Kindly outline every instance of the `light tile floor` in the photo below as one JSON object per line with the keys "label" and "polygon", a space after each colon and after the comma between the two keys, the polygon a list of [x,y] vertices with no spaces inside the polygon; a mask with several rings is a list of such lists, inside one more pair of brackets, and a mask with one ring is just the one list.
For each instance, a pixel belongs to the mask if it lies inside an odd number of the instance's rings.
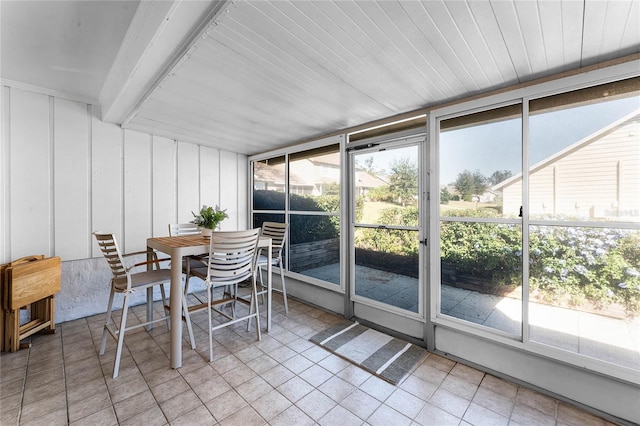
{"label": "light tile floor", "polygon": [[[243,425],[532,425],[610,425],[604,420],[573,406],[431,353],[396,387],[310,343],[307,338],[342,318],[293,299],[289,300],[290,313],[285,316],[281,297],[275,296],[272,332],[263,332],[261,341],[256,340],[255,328],[247,333],[246,322],[215,331],[215,361],[209,362],[205,312],[193,315],[198,349],[192,351],[187,341],[183,341],[183,368],[170,369],[168,360],[169,335],[166,325],[160,323],[150,332],[140,328],[127,334],[119,378],[112,379],[115,343],[110,337],[105,355],[98,356],[104,314],[59,324],[54,335],[34,335],[31,348],[0,355],[0,425]],[[131,317],[133,322],[144,315],[143,307],[136,307]],[[262,312],[263,329],[266,321]]]}

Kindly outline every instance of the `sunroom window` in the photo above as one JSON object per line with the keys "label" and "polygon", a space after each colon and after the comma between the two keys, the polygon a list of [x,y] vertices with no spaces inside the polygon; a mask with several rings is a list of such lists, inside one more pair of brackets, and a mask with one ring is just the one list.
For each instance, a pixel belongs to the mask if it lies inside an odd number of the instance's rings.
{"label": "sunroom window", "polygon": [[[529,138],[529,214],[528,218],[529,246],[529,340],[608,362],[640,370],[640,352],[637,326],[640,319],[640,99],[637,92],[640,79],[637,78],[530,101]],[[502,185],[505,203],[510,203],[510,182]]]}
{"label": "sunroom window", "polygon": [[304,191],[289,192],[290,241],[289,252],[290,257],[289,271],[340,286],[340,188],[341,166],[339,144],[296,153],[289,155],[289,185],[304,186]]}
{"label": "sunroom window", "polygon": [[548,96],[517,100],[518,104],[448,116],[440,118],[437,146],[440,190],[439,215],[440,295],[437,316],[442,319],[504,335],[544,353],[551,351],[574,362],[576,356],[587,357],[593,365],[603,362],[640,371],[640,348],[637,334],[640,310],[640,77]]}
{"label": "sunroom window", "polygon": [[[521,333],[522,303],[522,225],[518,216],[519,210],[504,212],[502,194],[494,190],[494,186],[520,173],[522,168],[522,109],[520,104],[515,104],[440,121],[439,152],[440,210],[440,258],[441,264],[440,313],[520,337]],[[521,200],[514,199],[514,204],[522,205]]]}
{"label": "sunroom window", "polygon": [[253,172],[253,223],[257,228],[265,221],[289,222],[289,237],[285,259],[288,271],[298,274],[298,278],[306,279],[316,283],[323,283],[332,286],[340,286],[340,183],[341,171],[340,148],[339,143],[252,162]]}

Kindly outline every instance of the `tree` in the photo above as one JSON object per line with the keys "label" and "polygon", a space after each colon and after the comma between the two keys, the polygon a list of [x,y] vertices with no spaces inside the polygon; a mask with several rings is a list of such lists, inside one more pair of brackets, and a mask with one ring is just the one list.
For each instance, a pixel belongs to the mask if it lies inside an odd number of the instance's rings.
{"label": "tree", "polygon": [[340,188],[339,184],[332,182],[330,183],[324,184],[323,187],[322,195],[340,195]]}
{"label": "tree", "polygon": [[492,186],[504,181],[505,180],[512,176],[512,172],[508,170],[496,170],[489,178],[489,182]]}
{"label": "tree", "polygon": [[394,160],[391,166],[391,174],[389,179],[390,183],[390,190],[401,203],[405,207],[409,201],[413,202],[414,198],[418,192],[418,169],[415,163],[409,158],[401,158],[403,159]]}
{"label": "tree", "polygon": [[461,194],[463,201],[471,201],[473,195],[480,195],[485,192],[489,185],[488,179],[477,170],[473,172],[465,169],[464,171],[459,174],[454,184],[455,188]]}
{"label": "tree", "polygon": [[363,165],[359,163],[356,165],[361,168],[368,173],[373,176],[379,177],[382,174],[380,170],[378,170],[374,164],[374,156],[370,156],[364,160],[364,165]]}
{"label": "tree", "polygon": [[443,187],[440,192],[440,204],[448,204],[451,199],[452,194],[450,193],[446,187]]}

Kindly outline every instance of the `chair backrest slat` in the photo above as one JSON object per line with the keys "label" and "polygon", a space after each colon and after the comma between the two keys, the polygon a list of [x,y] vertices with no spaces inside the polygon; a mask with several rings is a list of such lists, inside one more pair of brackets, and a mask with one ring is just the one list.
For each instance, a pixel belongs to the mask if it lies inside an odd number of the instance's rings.
{"label": "chair backrest slat", "polygon": [[196,224],[190,223],[180,223],[176,224],[169,224],[169,236],[195,235],[200,234],[200,231]]}
{"label": "chair backrest slat", "polygon": [[287,233],[288,227],[288,223],[272,222],[263,222],[262,226],[261,235],[269,237],[272,239],[272,252],[275,257],[280,256],[282,249],[286,242]]}
{"label": "chair backrest slat", "polygon": [[225,283],[230,284],[240,282],[252,276],[254,270],[256,249],[261,229],[257,228],[246,231],[222,232],[213,232],[211,238],[207,280],[212,283]]}
{"label": "chair backrest slat", "polygon": [[130,280],[118,245],[115,236],[109,233],[94,232],[93,235],[94,235],[112,273],[112,278],[111,283],[117,291],[124,291],[130,289]]}

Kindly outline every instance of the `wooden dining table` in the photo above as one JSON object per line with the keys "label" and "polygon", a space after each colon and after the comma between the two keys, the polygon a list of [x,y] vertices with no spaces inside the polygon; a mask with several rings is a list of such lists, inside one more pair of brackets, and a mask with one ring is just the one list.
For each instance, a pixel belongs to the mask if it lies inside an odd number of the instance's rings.
{"label": "wooden dining table", "polygon": [[[187,236],[155,237],[147,239],[147,247],[150,252],[154,250],[170,255],[171,259],[170,310],[170,322],[171,326],[170,337],[170,362],[172,368],[180,368],[182,364],[182,299],[183,295],[182,278],[182,263],[184,256],[209,254],[210,238],[199,235],[189,235]],[[257,247],[267,249],[268,260],[267,265],[267,331],[271,330],[272,282],[272,238],[260,236]],[[152,316],[152,304],[148,303],[147,317]]]}

